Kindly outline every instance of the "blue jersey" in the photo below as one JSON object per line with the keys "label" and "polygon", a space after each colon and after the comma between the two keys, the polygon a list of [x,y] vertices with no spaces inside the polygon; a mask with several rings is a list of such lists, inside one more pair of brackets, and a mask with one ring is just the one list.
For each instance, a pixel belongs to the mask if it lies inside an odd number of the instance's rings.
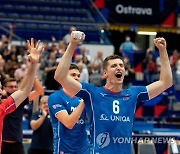
{"label": "blue jersey", "polygon": [[50,95],[48,101],[49,111],[51,119],[53,129],[54,147],[54,154],[67,153],[84,153],[88,148],[89,150],[89,143],[86,131],[86,126],[85,122],[86,114],[85,109],[82,113],[77,123],[74,125],[73,129],[69,129],[64,126],[55,116],[57,113],[65,110],[70,114],[75,110],[81,100],[80,98],[76,97],[72,98],[63,92],[63,90],[60,90]]}
{"label": "blue jersey", "polygon": [[148,93],[146,87],[142,86],[134,86],[126,90],[123,90],[119,93],[113,93],[107,90],[103,87],[97,87],[87,83],[82,83],[82,88],[77,94],[77,96],[83,98],[85,102],[87,114],[90,121],[90,127],[91,136],[93,147],[93,154],[111,154],[109,153],[118,154],[127,154],[131,153],[131,140],[133,124],[134,117],[136,105],[137,101],[144,101],[149,99]]}

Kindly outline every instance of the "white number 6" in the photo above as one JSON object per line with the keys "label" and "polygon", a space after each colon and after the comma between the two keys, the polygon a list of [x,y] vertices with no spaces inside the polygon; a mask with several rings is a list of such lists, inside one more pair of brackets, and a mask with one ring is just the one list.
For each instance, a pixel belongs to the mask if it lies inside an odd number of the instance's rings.
{"label": "white number 6", "polygon": [[114,100],[113,103],[113,111],[116,115],[117,114],[120,112],[119,101],[118,100]]}

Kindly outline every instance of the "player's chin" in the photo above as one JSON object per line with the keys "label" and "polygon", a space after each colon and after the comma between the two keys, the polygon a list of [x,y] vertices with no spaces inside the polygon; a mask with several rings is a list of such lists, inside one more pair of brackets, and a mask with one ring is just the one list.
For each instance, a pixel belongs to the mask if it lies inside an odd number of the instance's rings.
{"label": "player's chin", "polygon": [[117,79],[118,82],[123,83],[124,79],[123,75],[121,78]]}
{"label": "player's chin", "polygon": [[123,79],[119,78],[121,79],[117,79],[116,82],[118,84],[123,84]]}

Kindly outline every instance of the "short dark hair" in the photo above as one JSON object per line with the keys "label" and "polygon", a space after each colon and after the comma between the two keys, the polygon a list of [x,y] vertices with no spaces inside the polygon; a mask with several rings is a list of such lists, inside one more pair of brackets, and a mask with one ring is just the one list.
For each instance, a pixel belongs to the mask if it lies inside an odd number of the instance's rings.
{"label": "short dark hair", "polygon": [[107,67],[108,62],[109,60],[118,59],[122,60],[123,62],[124,64],[124,62],[121,56],[114,54],[115,55],[111,55],[105,58],[103,62],[103,69],[104,71]]}
{"label": "short dark hair", "polygon": [[78,66],[75,64],[71,64],[69,68],[69,70],[75,69],[80,71]]}
{"label": "short dark hair", "polygon": [[9,78],[5,78],[3,81],[2,86],[4,86],[9,82],[15,82],[13,81],[17,82],[15,78],[13,78],[7,77]]}

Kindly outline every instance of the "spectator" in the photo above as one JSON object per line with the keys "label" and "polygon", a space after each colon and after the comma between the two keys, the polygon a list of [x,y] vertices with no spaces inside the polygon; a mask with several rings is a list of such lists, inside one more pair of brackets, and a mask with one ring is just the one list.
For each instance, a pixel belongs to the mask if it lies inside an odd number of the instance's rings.
{"label": "spectator", "polygon": [[85,66],[88,67],[88,65],[89,65],[91,61],[91,57],[90,54],[89,54],[87,49],[83,46],[80,48],[80,54],[82,57],[82,62],[87,65]]}
{"label": "spectator", "polygon": [[63,42],[64,40],[65,45],[68,45],[70,41],[70,38],[71,32],[76,30],[76,27],[72,26],[71,26],[69,30],[69,34],[68,32],[63,38]]}
{"label": "spectator", "polygon": [[47,61],[45,61],[44,66],[41,66],[41,69],[44,68],[44,73],[45,73],[44,75],[45,79],[44,84],[46,88],[46,89],[51,90],[58,90],[59,88],[60,87],[58,82],[54,80],[54,73],[57,66],[57,62],[55,61],[57,61],[56,54],[55,52],[51,52],[49,58],[49,60]]}
{"label": "spectator", "polygon": [[179,59],[179,55],[180,55],[177,49],[175,49],[174,48],[173,53],[170,57],[170,62],[171,66],[174,79],[175,83],[178,78],[176,78],[177,72],[179,72],[180,70],[177,71],[177,66],[180,67],[178,65],[180,64],[177,64]]}
{"label": "spectator", "polygon": [[4,72],[5,62],[1,55],[0,56],[0,82],[2,83],[3,80],[7,77],[9,77],[9,75]]}
{"label": "spectator", "polygon": [[101,65],[97,64],[93,64],[91,67],[91,72],[89,78],[90,83],[96,86],[101,86],[102,84],[102,78]]}
{"label": "spectator", "polygon": [[123,42],[120,46],[120,52],[127,51],[131,51],[136,50],[136,47],[134,43],[132,42],[130,37],[128,36],[126,36],[125,41],[126,42]]}
{"label": "spectator", "polygon": [[86,65],[81,62],[80,61],[77,65],[80,71],[80,82],[84,82],[88,83],[89,81],[89,73],[87,67],[85,66]]}
{"label": "spectator", "polygon": [[153,58],[154,57],[150,54],[147,58],[145,74],[146,79],[146,83],[149,84],[155,81],[156,80],[157,68],[157,64]]}
{"label": "spectator", "polygon": [[125,37],[125,42],[121,43],[119,50],[121,55],[122,55],[123,59],[125,55],[128,55],[129,57],[131,66],[133,66],[134,62],[134,50],[137,50],[137,47],[136,47],[134,42],[132,42],[130,37],[128,36]]}
{"label": "spectator", "polygon": [[33,113],[31,120],[30,125],[33,131],[31,144],[29,149],[28,154],[53,154],[53,133],[51,124],[50,119],[48,107],[48,102],[47,104],[48,99],[48,95],[47,97],[46,95],[41,97],[39,105],[39,109],[38,111]]}
{"label": "spectator", "polygon": [[125,72],[125,76],[123,86],[124,89],[130,88],[128,87],[132,86],[132,82],[134,78],[135,80],[135,76],[134,69],[131,65],[130,63],[129,56],[127,55],[125,55],[124,60],[124,66],[126,71]]}
{"label": "spectator", "polygon": [[93,68],[93,65],[97,65],[96,66],[98,65],[100,69],[99,71],[102,72],[103,60],[103,52],[99,50],[98,52],[97,50],[97,53],[93,60],[91,64]]}
{"label": "spectator", "polygon": [[26,74],[27,68],[26,64],[22,63],[21,62],[20,68],[17,68],[14,73],[14,76],[17,82],[19,82],[24,76]]}
{"label": "spectator", "polygon": [[180,54],[179,56],[176,64],[176,68],[175,71],[176,69],[175,74],[175,84],[174,82],[175,88],[176,90],[180,90]]}
{"label": "spectator", "polygon": [[0,54],[3,54],[5,49],[9,49],[8,50],[11,48],[11,43],[13,35],[13,29],[14,27],[11,23],[9,26],[9,37],[5,36],[7,35],[2,34],[1,37],[0,52]]}

